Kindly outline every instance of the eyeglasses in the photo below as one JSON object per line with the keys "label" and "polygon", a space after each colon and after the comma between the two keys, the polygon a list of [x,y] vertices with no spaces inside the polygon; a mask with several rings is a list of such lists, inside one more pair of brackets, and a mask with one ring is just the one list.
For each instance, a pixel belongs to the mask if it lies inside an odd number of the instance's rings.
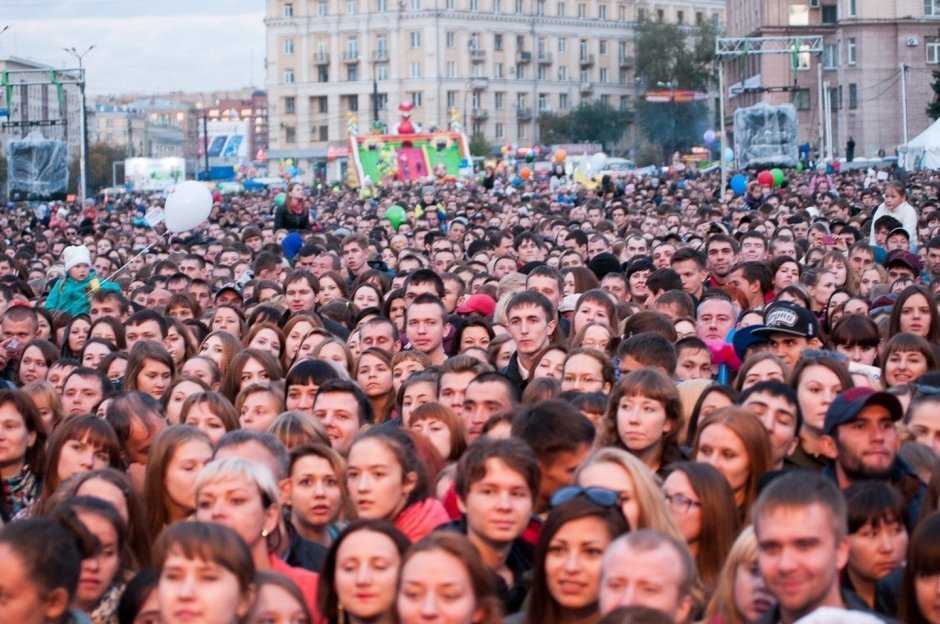
{"label": "eyeglasses", "polygon": [[681,494],[670,495],[664,493],[664,497],[668,505],[678,512],[684,514],[688,512],[691,507],[701,507],[701,503],[693,500]]}
{"label": "eyeglasses", "polygon": [[826,357],[834,359],[841,362],[848,362],[849,358],[844,354],[835,351],[820,349],[810,349],[808,350],[804,350],[801,354],[801,358],[813,358]]}
{"label": "eyeglasses", "polygon": [[598,505],[604,507],[615,507],[619,502],[620,497],[616,492],[602,487],[591,487],[583,488],[579,486],[566,486],[556,491],[550,498],[550,507],[553,508],[560,506],[580,496],[581,496]]}

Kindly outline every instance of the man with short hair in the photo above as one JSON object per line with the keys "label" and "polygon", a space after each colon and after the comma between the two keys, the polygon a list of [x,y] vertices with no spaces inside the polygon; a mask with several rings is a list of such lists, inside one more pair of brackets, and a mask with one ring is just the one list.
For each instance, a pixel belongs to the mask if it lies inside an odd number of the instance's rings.
{"label": "man with short hair", "polygon": [[622,341],[617,349],[619,360],[619,369],[622,375],[645,368],[657,368],[671,378],[676,374],[677,356],[673,343],[658,332],[641,332]]}
{"label": "man with short hair", "polygon": [[129,317],[126,322],[126,348],[129,353],[136,343],[142,341],[153,341],[162,343],[166,337],[168,329],[166,319],[160,314],[153,310],[144,309],[136,312]]}
{"label": "man with short hair", "polygon": [[789,385],[777,380],[766,380],[757,383],[747,389],[742,395],[740,403],[760,420],[767,432],[771,450],[771,470],[783,469],[788,456],[796,450],[799,440],[798,436],[802,421],[802,417],[798,399],[795,392]]}
{"label": "man with short hair", "polygon": [[726,298],[716,296],[702,301],[698,306],[696,314],[696,335],[704,341],[712,340],[724,342],[736,323],[737,312],[735,304]]}
{"label": "man with short hair", "polygon": [[763,235],[759,232],[751,230],[743,233],[740,240],[740,258],[741,262],[753,261],[756,262],[763,262],[767,260],[767,242]]}
{"label": "man with short hair", "polygon": [[466,391],[471,381],[479,374],[485,372],[493,372],[492,367],[470,356],[464,355],[457,355],[447,359],[441,366],[438,387],[438,402],[448,407],[456,414],[462,413],[464,408]]}
{"label": "man with short hair", "polygon": [[919,284],[921,280],[920,275],[923,270],[923,264],[918,256],[910,251],[902,250],[896,250],[889,253],[885,262],[885,266],[887,270],[890,284],[902,279],[908,279]]}
{"label": "man with short hair", "polygon": [[803,352],[809,349],[818,349],[822,343],[819,338],[819,326],[817,317],[809,310],[792,302],[775,302],[765,310],[764,325],[751,330],[753,335],[767,340],[770,344],[770,351],[782,359],[791,370],[795,367]]}
{"label": "man with short hair", "polygon": [[[875,253],[871,246],[866,242],[857,242],[851,248],[849,254],[849,261],[855,274],[860,276],[864,267],[873,263],[875,259]],[[940,239],[937,243],[940,244]]]}
{"label": "man with short hair", "polygon": [[628,288],[627,278],[621,272],[611,272],[604,276],[600,284],[600,288],[613,297],[616,303],[623,303],[627,302]]}
{"label": "man with short hair", "polygon": [[326,429],[332,448],[345,457],[348,453],[356,434],[371,425],[374,420],[374,413],[369,399],[361,389],[352,381],[341,379],[329,379],[318,388],[313,407],[313,416],[322,423]]}
{"label": "man with short hair", "polygon": [[553,268],[546,265],[544,266],[538,266],[529,273],[526,279],[526,290],[540,293],[548,299],[556,310],[561,303],[563,296],[564,284],[564,280],[560,272]]}
{"label": "man with short hair", "polygon": [[692,379],[711,379],[714,374],[712,353],[705,342],[696,336],[689,336],[676,342],[675,347],[677,363],[674,376],[677,381],[684,381]]}
{"label": "man with short hair", "polygon": [[444,338],[450,329],[445,308],[440,299],[428,294],[420,294],[406,307],[404,320],[407,338],[411,349],[421,352],[428,356],[431,361],[432,365],[439,365],[445,361],[447,357],[443,344]]}
{"label": "man with short hair", "polygon": [[360,333],[360,344],[363,349],[370,348],[377,348],[382,350],[392,356],[399,351],[401,347],[397,328],[393,322],[383,317],[375,317],[363,322],[359,325]]}
{"label": "man with short hair", "polygon": [[599,595],[599,611],[603,616],[619,607],[642,606],[658,610],[665,614],[676,624],[684,624],[689,620],[693,606],[692,590],[696,575],[695,563],[685,545],[663,531],[652,529],[641,529],[632,531],[615,539],[607,548],[602,561]]}
{"label": "man with short hair", "polygon": [[765,262],[753,261],[746,261],[734,266],[727,278],[727,284],[732,285],[748,298],[748,308],[753,309],[761,308],[767,302],[767,298],[773,288],[773,275]]}
{"label": "man with short hair", "polygon": [[681,248],[670,258],[670,267],[678,273],[682,282],[684,291],[698,301],[703,294],[707,277],[706,264],[705,260],[701,253],[691,248]]}
{"label": "man with short hair", "polygon": [[98,404],[110,394],[111,388],[109,380],[101,373],[95,369],[86,367],[78,367],[71,372],[66,379],[63,386],[62,397],[63,408],[66,415],[70,416],[88,414],[94,414]]}
{"label": "man with short hair", "polygon": [[365,236],[357,234],[350,234],[344,238],[341,244],[342,255],[346,266],[350,282],[356,278],[359,274],[368,269],[367,259],[369,254],[368,247],[368,240]]}
{"label": "man with short hair", "polygon": [[709,273],[708,282],[713,286],[722,286],[727,282],[727,278],[737,260],[738,249],[737,243],[732,236],[721,234],[716,234],[709,237],[705,245],[706,267]]}
{"label": "man with short hair", "polygon": [[514,383],[524,386],[531,375],[535,356],[550,343],[557,324],[557,310],[545,296],[538,292],[525,291],[515,294],[510,300],[506,310],[507,328],[516,346],[516,351],[512,356],[507,367],[500,371]]}

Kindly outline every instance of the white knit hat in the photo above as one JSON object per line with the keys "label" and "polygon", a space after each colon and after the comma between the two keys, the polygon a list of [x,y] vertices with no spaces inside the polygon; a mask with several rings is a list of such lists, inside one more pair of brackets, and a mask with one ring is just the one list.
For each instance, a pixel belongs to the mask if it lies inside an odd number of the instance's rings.
{"label": "white knit hat", "polygon": [[67,246],[63,252],[63,258],[66,272],[77,265],[84,264],[91,265],[90,251],[86,246],[82,245],[78,246]]}

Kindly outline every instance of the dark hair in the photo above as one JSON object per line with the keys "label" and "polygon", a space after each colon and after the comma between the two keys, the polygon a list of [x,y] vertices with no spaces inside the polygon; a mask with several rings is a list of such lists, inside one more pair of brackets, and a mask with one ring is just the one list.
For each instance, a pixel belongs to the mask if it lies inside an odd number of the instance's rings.
{"label": "dark hair", "polygon": [[907,511],[905,502],[900,493],[895,487],[884,481],[876,480],[858,481],[844,491],[847,506],[848,534],[854,534],[870,523],[875,526],[888,522],[895,522],[903,526],[907,525]]}
{"label": "dark hair", "polygon": [[541,462],[551,461],[558,453],[574,451],[583,446],[589,446],[594,443],[596,432],[594,425],[576,408],[560,399],[549,399],[525,408],[513,418],[511,430],[513,436],[525,441],[532,449]]}
{"label": "dark hair", "polygon": [[246,543],[234,530],[221,524],[198,521],[175,522],[166,528],[157,538],[154,548],[154,567],[160,572],[173,550],[179,550],[183,556],[189,559],[200,559],[206,562],[218,564],[236,575],[241,593],[247,593],[253,585],[256,571],[254,561]]}
{"label": "dark hair", "polygon": [[524,478],[529,488],[531,498],[534,500],[539,490],[540,473],[538,459],[530,446],[521,440],[512,438],[499,440],[483,436],[469,446],[459,461],[454,486],[457,496],[462,500],[466,500],[472,485],[485,478],[487,473],[486,462],[491,459],[497,459]]}
{"label": "dark hair", "polygon": [[744,405],[751,396],[755,394],[766,394],[778,398],[784,399],[794,407],[795,419],[795,427],[794,436],[798,436],[802,425],[802,414],[797,394],[794,388],[787,384],[781,381],[771,379],[758,382],[743,391],[738,400],[738,404]]}
{"label": "dark hair", "polygon": [[604,524],[611,542],[619,536],[628,532],[630,528],[619,506],[603,507],[583,496],[579,496],[549,511],[539,536],[535,551],[532,586],[530,592],[528,609],[523,621],[527,624],[555,624],[561,621],[561,608],[557,601],[550,593],[545,565],[552,539],[566,524],[585,518],[596,518]]}
{"label": "dark hair", "polygon": [[925,298],[929,312],[929,324],[927,335],[923,337],[932,345],[940,344],[940,314],[937,309],[937,304],[934,298],[925,287],[917,285],[910,285],[899,294],[893,305],[888,328],[888,335],[893,336],[904,331],[901,327],[901,315],[905,302],[915,295],[920,294]]}
{"label": "dark hair", "polygon": [[152,592],[156,590],[159,580],[159,576],[156,570],[150,567],[146,567],[141,570],[127,583],[117,606],[116,616],[119,624],[133,624],[141,609]]}
{"label": "dark hair", "polygon": [[858,345],[866,347],[877,347],[881,338],[877,325],[870,317],[856,314],[845,315],[837,322],[830,335],[831,343],[848,347]]}
{"label": "dark hair", "polygon": [[112,427],[105,419],[92,415],[71,416],[57,426],[49,440],[46,457],[46,464],[42,480],[43,486],[41,498],[44,502],[51,496],[60,483],[58,472],[58,465],[61,455],[62,449],[68,441],[75,440],[84,441],[106,452],[109,457],[109,465],[114,468],[122,468],[120,460],[121,449],[115,433]]}
{"label": "dark hair", "polygon": [[[328,379],[322,383],[318,389],[316,397],[317,399],[321,396],[331,393],[340,393],[351,394],[356,400],[358,407],[358,416],[360,425],[365,424],[372,424],[374,421],[374,414],[371,402],[360,387],[355,383],[349,380],[337,378],[333,379]],[[314,408],[316,404],[316,399],[314,400]]]}
{"label": "dark hair", "polygon": [[940,513],[935,512],[922,520],[915,529],[910,539],[899,604],[899,611],[898,616],[901,621],[911,624],[928,624],[929,620],[921,612],[918,604],[916,584],[917,579],[940,574]]}
{"label": "dark hair", "polygon": [[911,333],[900,333],[891,337],[885,344],[882,349],[880,354],[881,366],[881,377],[885,386],[889,385],[887,378],[887,364],[891,354],[898,352],[920,352],[925,358],[928,370],[933,370],[937,368],[937,362],[935,353],[931,345],[923,338]]}
{"label": "dark hair", "polygon": [[844,495],[839,489],[834,480],[809,470],[799,470],[787,472],[772,480],[762,491],[754,505],[751,516],[759,540],[762,515],[780,508],[808,507],[819,504],[828,511],[830,527],[837,543],[847,536],[847,508]]}
{"label": "dark hair", "polygon": [[385,426],[376,426],[361,432],[357,434],[350,447],[350,451],[357,444],[365,440],[374,439],[384,446],[393,454],[401,469],[403,480],[410,473],[415,473],[415,485],[405,502],[405,509],[427,498],[430,494],[430,478],[429,471],[419,455],[417,446],[414,439],[407,431],[397,427]]}
{"label": "dark hair", "polygon": [[385,520],[364,520],[360,519],[351,522],[335,539],[324,560],[317,589],[317,605],[320,616],[330,624],[337,624],[344,621],[343,612],[335,586],[335,582],[338,551],[344,542],[354,534],[365,531],[379,533],[386,536],[393,544],[402,558],[410,545],[408,538],[392,524]]}
{"label": "dark hair", "polygon": [[539,308],[543,311],[546,319],[549,322],[557,319],[557,313],[554,307],[548,299],[540,293],[533,291],[524,291],[514,294],[510,299],[506,308],[506,313],[507,319],[512,310],[517,308],[530,306]]}
{"label": "dark hair", "polygon": [[[26,450],[24,461],[25,466],[34,476],[39,477],[42,473],[45,457],[47,434],[37,407],[29,395],[21,390],[7,389],[0,389],[0,407],[9,404],[20,414],[27,432],[35,436],[35,440]],[[4,518],[7,510],[0,507],[0,518]],[[5,505],[5,497],[0,496],[0,504]]]}
{"label": "dark hair", "polygon": [[127,572],[133,560],[133,555],[130,551],[127,539],[127,528],[124,521],[114,506],[109,502],[93,496],[73,496],[63,500],[52,510],[50,517],[61,522],[74,521],[81,522],[77,515],[84,513],[95,515],[107,521],[113,528],[117,537],[117,548],[119,559],[119,567],[111,583],[120,582],[121,577]]}
{"label": "dark hair", "polygon": [[[653,332],[644,332],[627,337],[618,347],[617,352],[621,359],[629,357],[635,360],[645,367],[659,367],[669,376],[675,376],[678,359],[677,350],[671,341],[659,333]],[[670,325],[675,333],[674,326]]]}

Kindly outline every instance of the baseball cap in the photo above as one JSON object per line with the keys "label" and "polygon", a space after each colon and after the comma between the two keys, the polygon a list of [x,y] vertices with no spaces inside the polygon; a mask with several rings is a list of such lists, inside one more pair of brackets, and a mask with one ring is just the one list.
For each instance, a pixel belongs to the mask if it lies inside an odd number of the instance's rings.
{"label": "baseball cap", "polygon": [[918,276],[923,270],[923,264],[918,256],[910,251],[902,250],[894,250],[888,254],[885,264],[886,268],[890,268],[891,266],[901,264],[913,270]]}
{"label": "baseball cap", "polygon": [[874,390],[867,387],[855,387],[839,394],[830,405],[826,413],[824,423],[824,435],[831,435],[837,427],[855,420],[864,408],[873,405],[878,405],[887,409],[893,421],[899,421],[903,415],[903,409],[898,398],[887,392]]}
{"label": "baseball cap", "polygon": [[811,338],[819,336],[819,329],[818,320],[812,311],[790,302],[780,302],[772,304],[766,311],[764,318],[764,325],[754,329],[751,333],[758,338],[766,338],[773,334],[786,334]]}
{"label": "baseball cap", "polygon": [[908,231],[903,227],[898,227],[891,230],[888,234],[888,238],[896,234],[900,234],[904,236],[910,242],[910,235]]}
{"label": "baseball cap", "polygon": [[571,294],[565,296],[562,301],[559,305],[558,310],[560,312],[569,312],[574,311],[577,303],[581,295],[579,294]]}
{"label": "baseball cap", "polygon": [[489,317],[494,313],[496,302],[490,296],[483,294],[475,294],[467,298],[464,303],[457,308],[456,312],[459,314],[472,314],[474,313]]}
{"label": "baseball cap", "polygon": [[736,354],[741,361],[745,360],[747,349],[754,345],[767,343],[766,336],[755,335],[754,331],[764,327],[763,325],[752,325],[741,328],[735,331],[732,340],[732,344]]}

